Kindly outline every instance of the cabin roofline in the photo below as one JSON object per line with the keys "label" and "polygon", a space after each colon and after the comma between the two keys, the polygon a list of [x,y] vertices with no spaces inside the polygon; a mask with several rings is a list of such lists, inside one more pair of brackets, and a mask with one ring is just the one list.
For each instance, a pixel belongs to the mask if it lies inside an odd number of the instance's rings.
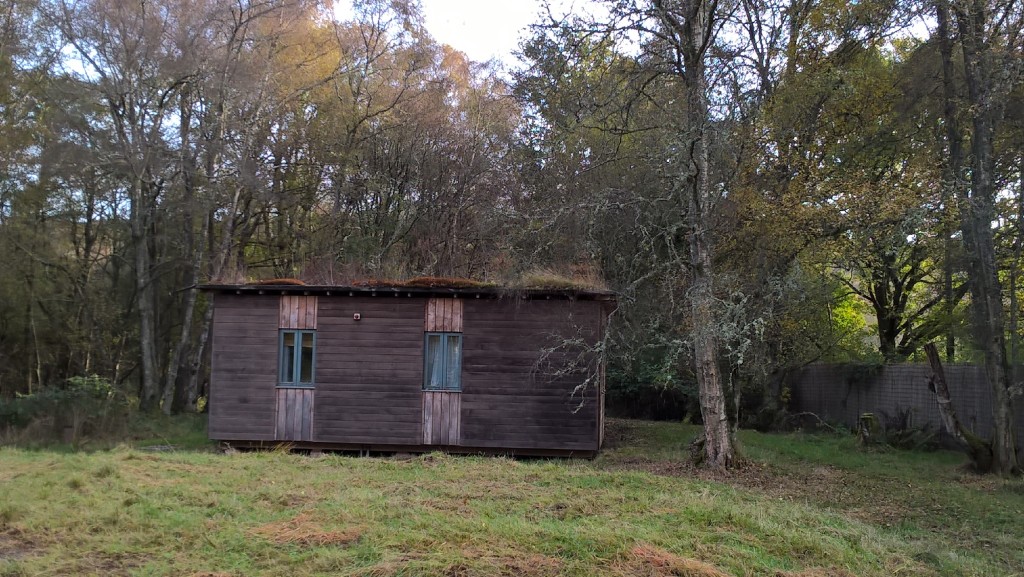
{"label": "cabin roofline", "polygon": [[205,284],[198,286],[200,290],[221,294],[252,295],[280,295],[371,296],[418,297],[422,298],[437,297],[506,299],[518,298],[531,300],[546,299],[589,300],[617,302],[616,292],[587,289],[556,289],[493,287],[443,287],[359,286],[331,285],[301,285],[287,284],[275,285],[253,284]]}

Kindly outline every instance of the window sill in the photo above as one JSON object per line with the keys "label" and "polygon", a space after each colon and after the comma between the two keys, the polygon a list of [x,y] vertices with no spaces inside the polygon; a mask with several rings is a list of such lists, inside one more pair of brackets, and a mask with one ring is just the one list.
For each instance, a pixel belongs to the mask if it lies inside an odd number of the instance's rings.
{"label": "window sill", "polygon": [[282,389],[315,389],[315,384],[277,384],[275,388]]}

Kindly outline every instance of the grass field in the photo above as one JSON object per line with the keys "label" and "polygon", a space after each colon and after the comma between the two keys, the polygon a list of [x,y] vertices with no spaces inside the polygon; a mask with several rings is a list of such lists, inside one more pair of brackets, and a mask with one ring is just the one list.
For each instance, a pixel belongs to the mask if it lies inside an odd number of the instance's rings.
{"label": "grass field", "polygon": [[[195,425],[105,451],[78,452],[56,449],[0,449],[0,576],[57,575],[172,575],[176,576],[341,575],[551,576],[556,575],[634,575],[820,577],[915,575],[1024,575],[1024,483],[975,476],[962,470],[963,458],[953,453],[863,452],[851,438],[744,433],[741,437],[750,465],[729,478],[717,478],[683,464],[684,448],[696,429],[680,424],[614,421],[609,426],[609,448],[593,461],[537,460],[429,455],[406,458],[309,457],[278,452],[219,454],[205,446]],[[144,445],[188,445],[189,450],[150,451]]]}

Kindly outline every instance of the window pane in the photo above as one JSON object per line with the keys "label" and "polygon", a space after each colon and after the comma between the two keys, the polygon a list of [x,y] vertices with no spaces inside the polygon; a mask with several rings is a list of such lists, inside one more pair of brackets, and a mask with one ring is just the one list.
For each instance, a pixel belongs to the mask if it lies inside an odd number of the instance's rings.
{"label": "window pane", "polygon": [[294,378],[295,344],[295,332],[285,332],[282,336],[282,345],[280,353],[280,382],[285,383],[292,382]]}
{"label": "window pane", "polygon": [[313,357],[314,349],[313,345],[314,335],[311,333],[301,333],[301,350],[300,375],[299,382],[304,383],[313,383]]}
{"label": "window pane", "polygon": [[460,389],[461,356],[461,336],[457,335],[447,335],[446,360],[446,388],[456,390]]}
{"label": "window pane", "polygon": [[428,334],[426,338],[425,387],[429,389],[436,388],[442,388],[444,380],[444,363],[442,341],[441,335],[435,334]]}

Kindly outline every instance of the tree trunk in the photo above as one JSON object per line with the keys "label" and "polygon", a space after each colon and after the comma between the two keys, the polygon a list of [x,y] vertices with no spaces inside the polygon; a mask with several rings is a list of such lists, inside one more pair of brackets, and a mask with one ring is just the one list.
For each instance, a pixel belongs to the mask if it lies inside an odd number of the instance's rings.
{"label": "tree trunk", "polygon": [[977,471],[983,473],[990,471],[992,467],[992,449],[990,444],[986,443],[965,427],[959,420],[953,407],[946,378],[936,346],[932,342],[924,346],[933,375],[929,382],[929,387],[935,394],[938,402],[940,417],[944,430],[956,440],[964,451],[970,456]]}
{"label": "tree trunk", "polygon": [[[964,164],[962,138],[956,111],[956,91],[952,52],[953,44],[949,23],[950,16],[948,0],[937,0],[935,4],[937,19],[937,32],[942,69],[943,99],[943,123],[945,127],[947,144],[947,158],[943,165],[943,204],[948,207],[955,205],[963,188],[962,173]],[[956,304],[953,297],[952,244],[951,237],[955,225],[951,223],[944,223],[944,288],[946,313],[951,320]],[[955,339],[951,325],[946,337],[946,362],[953,362],[955,355]]]}
{"label": "tree trunk", "polygon": [[[182,210],[183,232],[183,253],[192,259],[184,281],[186,291],[181,318],[181,328],[179,338],[167,370],[163,392],[162,411],[167,415],[183,411],[188,404],[186,396],[187,382],[181,378],[182,374],[187,375],[191,362],[189,353],[192,343],[195,307],[198,293],[197,286],[204,257],[203,242],[197,243],[194,227],[194,211],[197,164],[191,152],[191,115],[192,105],[189,92],[183,91],[179,97],[179,107],[181,118],[179,131],[181,144],[179,161],[183,186]],[[206,222],[204,209],[204,227]]]}
{"label": "tree trunk", "polygon": [[735,458],[733,437],[728,417],[722,377],[719,365],[719,345],[714,307],[713,276],[713,250],[708,227],[711,220],[713,205],[706,134],[709,124],[705,56],[712,15],[710,6],[702,0],[691,0],[684,4],[684,37],[690,41],[683,45],[683,76],[687,89],[686,141],[688,153],[684,191],[687,198],[687,219],[690,236],[690,299],[696,373],[704,432],[704,465],[713,468],[724,469],[732,466]]}
{"label": "tree trunk", "polygon": [[139,341],[142,373],[140,385],[139,408],[144,412],[156,409],[159,399],[158,365],[156,351],[156,330],[155,289],[151,263],[150,244],[150,227],[147,198],[148,196],[140,179],[136,179],[131,198],[131,234],[134,253],[136,296],[138,305],[139,323]]}
{"label": "tree trunk", "polygon": [[991,224],[994,218],[994,144],[993,139],[996,108],[993,102],[990,54],[984,38],[986,22],[985,3],[981,0],[975,0],[966,6],[957,4],[956,13],[964,59],[964,73],[972,112],[971,161],[971,186],[969,195],[962,195],[961,227],[966,248],[971,255],[969,274],[974,325],[977,343],[984,353],[986,373],[992,391],[993,413],[993,472],[1006,475],[1016,472],[1018,468],[1013,428],[1011,377],[1006,351],[1004,315],[1001,284],[999,279]]}

